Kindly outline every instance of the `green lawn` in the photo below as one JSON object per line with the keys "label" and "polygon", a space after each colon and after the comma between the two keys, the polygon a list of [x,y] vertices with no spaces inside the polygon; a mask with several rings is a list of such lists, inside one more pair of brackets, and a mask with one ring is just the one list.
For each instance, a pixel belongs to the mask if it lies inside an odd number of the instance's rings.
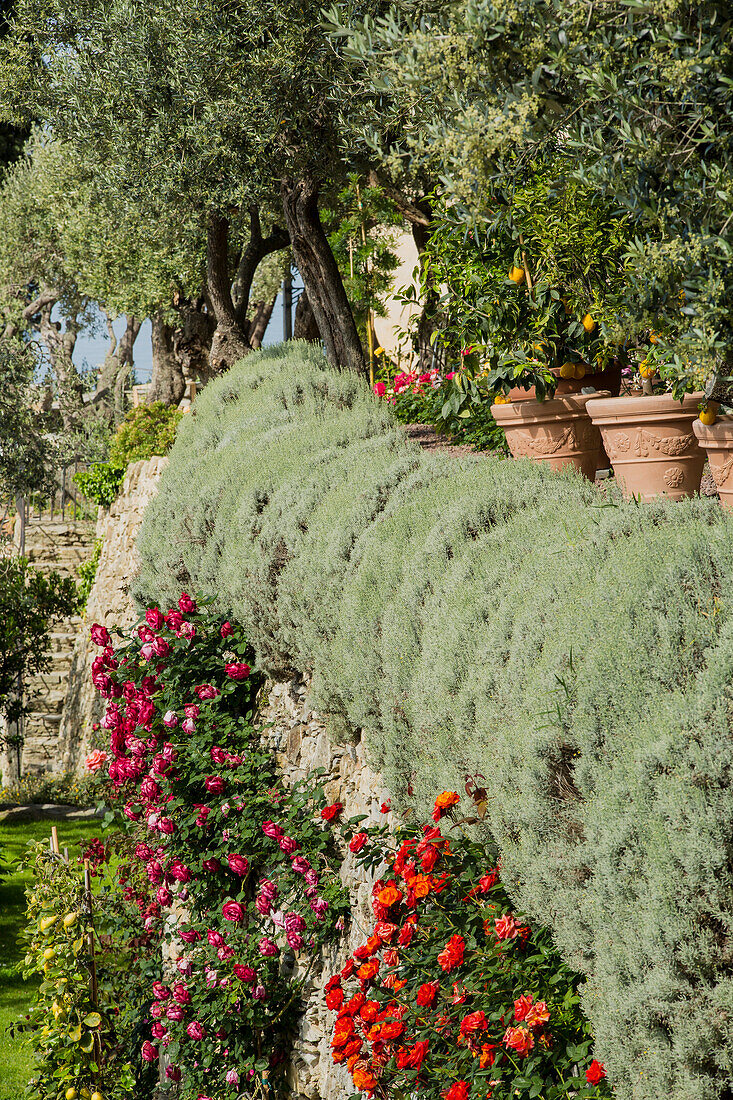
{"label": "green lawn", "polygon": [[[52,821],[0,825],[0,851],[6,870],[0,880],[0,1100],[20,1100],[32,1069],[32,1054],[27,1044],[6,1034],[7,1025],[25,1015],[35,987],[35,981],[24,982],[13,966],[22,958],[24,952],[18,942],[18,936],[24,924],[25,906],[24,889],[32,880],[31,870],[18,871],[18,863],[24,855],[28,841],[49,838]],[[79,854],[78,842],[101,834],[101,821],[95,820],[71,823],[57,822],[60,848],[68,847],[71,859]]]}

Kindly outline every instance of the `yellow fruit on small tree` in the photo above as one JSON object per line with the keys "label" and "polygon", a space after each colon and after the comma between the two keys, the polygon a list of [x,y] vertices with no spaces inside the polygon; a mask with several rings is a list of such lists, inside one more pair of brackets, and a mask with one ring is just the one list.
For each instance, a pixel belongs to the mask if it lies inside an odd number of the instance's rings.
{"label": "yellow fruit on small tree", "polygon": [[559,374],[562,379],[573,379],[575,375],[576,364],[567,360],[559,369]]}
{"label": "yellow fruit on small tree", "polygon": [[575,365],[574,376],[575,380],[580,380],[584,378],[586,374],[586,367],[584,363],[579,363]]}
{"label": "yellow fruit on small tree", "polygon": [[597,323],[590,313],[586,313],[582,319],[582,324],[585,331],[589,334],[593,332],[597,327]]}
{"label": "yellow fruit on small tree", "polygon": [[716,402],[708,402],[705,406],[700,408],[699,415],[700,422],[705,425],[710,426],[716,422],[719,408],[719,404]]}
{"label": "yellow fruit on small tree", "polygon": [[656,374],[657,368],[655,364],[649,362],[646,358],[639,363],[639,373],[641,377],[646,379],[651,378]]}
{"label": "yellow fruit on small tree", "polygon": [[75,1100],[77,1094],[77,1090],[73,1087],[71,1087],[66,1090],[65,1095],[66,1100]]}
{"label": "yellow fruit on small tree", "polygon": [[92,1093],[91,1100],[103,1100],[103,1095],[98,1091],[94,1091],[96,1092]]}
{"label": "yellow fruit on small tree", "polygon": [[52,960],[56,955],[56,949],[52,947],[49,947],[44,950],[43,955],[44,960]]}
{"label": "yellow fruit on small tree", "polygon": [[501,393],[495,396],[493,400],[493,404],[506,404],[511,403],[511,399],[507,396]]}
{"label": "yellow fruit on small tree", "polygon": [[67,929],[71,927],[75,924],[78,919],[78,912],[71,912],[66,914],[63,920],[64,927]]}
{"label": "yellow fruit on small tree", "polygon": [[41,918],[39,925],[41,932],[46,932],[55,924],[58,919],[58,914],[53,915],[48,917]]}
{"label": "yellow fruit on small tree", "polygon": [[525,276],[524,268],[513,265],[509,271],[508,278],[510,279],[518,285],[524,280]]}

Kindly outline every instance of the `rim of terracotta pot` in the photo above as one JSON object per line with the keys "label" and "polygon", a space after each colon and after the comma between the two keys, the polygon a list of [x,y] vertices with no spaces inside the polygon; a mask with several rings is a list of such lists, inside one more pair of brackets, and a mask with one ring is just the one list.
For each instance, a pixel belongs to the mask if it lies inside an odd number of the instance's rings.
{"label": "rim of terracotta pot", "polygon": [[584,412],[589,401],[595,398],[610,398],[610,391],[602,390],[587,394],[570,394],[558,395],[545,401],[527,400],[491,405],[491,411],[497,423],[509,425],[513,422],[521,423],[534,422],[538,423],[548,420],[552,420],[565,415]]}
{"label": "rim of terracotta pot", "polygon": [[609,417],[622,417],[628,422],[643,422],[654,416],[677,412],[687,415],[693,411],[697,411],[697,407],[704,399],[704,393],[700,392],[685,395],[682,402],[676,400],[669,394],[649,396],[639,396],[611,397],[595,400],[600,395],[593,395],[587,405],[587,412],[595,422]]}
{"label": "rim of terracotta pot", "polygon": [[715,422],[711,425],[703,424],[699,418],[693,421],[693,431],[697,438],[702,441],[713,441],[729,439],[733,439],[733,414],[723,414],[718,416]]}

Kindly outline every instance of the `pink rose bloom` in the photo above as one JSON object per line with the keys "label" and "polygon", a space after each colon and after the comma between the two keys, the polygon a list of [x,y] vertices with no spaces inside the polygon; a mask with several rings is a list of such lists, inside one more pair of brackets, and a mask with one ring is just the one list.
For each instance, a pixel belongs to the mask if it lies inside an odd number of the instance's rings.
{"label": "pink rose bloom", "polygon": [[519,934],[521,926],[517,924],[512,914],[507,914],[494,921],[495,932],[498,939],[515,939]]}
{"label": "pink rose bloom", "polygon": [[221,794],[224,792],[226,784],[224,779],[220,776],[208,776],[205,780],[205,786],[208,792],[214,794]]}
{"label": "pink rose bloom", "polygon": [[[151,630],[149,626],[142,625],[136,630],[140,641],[146,644],[154,642],[155,636],[153,630]],[[131,686],[134,692],[134,684],[131,684]],[[134,695],[130,697],[134,697]]]}
{"label": "pink rose bloom", "polygon": [[263,985],[260,984],[255,987],[252,992],[253,998],[257,1000],[266,1000],[266,991]]}
{"label": "pink rose bloom", "polygon": [[155,646],[150,642],[146,642],[141,648],[141,655],[144,660],[147,661],[151,660],[156,654]]}
{"label": "pink rose bloom", "polygon": [[247,965],[239,964],[234,964],[233,969],[235,976],[241,980],[241,981],[250,983],[255,981],[257,976],[255,970]]}
{"label": "pink rose bloom", "polygon": [[200,939],[200,934],[194,929],[189,928],[188,930],[179,930],[179,935],[182,940],[187,943],[194,943]]}
{"label": "pink rose bloom", "polygon": [[197,1021],[193,1021],[187,1026],[186,1031],[190,1038],[197,1040],[202,1040],[206,1034],[205,1029],[202,1024]]}
{"label": "pink rose bloom", "polygon": [[160,1022],[157,1021],[151,1025],[151,1032],[155,1039],[163,1039],[167,1034],[167,1028]]}
{"label": "pink rose bloom", "polygon": [[233,1085],[235,1086],[239,1084],[239,1075],[236,1069],[231,1069],[227,1071],[225,1079],[227,1084]]}
{"label": "pink rose bloom", "polygon": [[[226,802],[221,805],[220,810],[222,816],[226,817],[230,812],[231,808],[228,802]],[[229,830],[223,830],[222,837],[226,842],[229,838]]]}
{"label": "pink rose bloom", "polygon": [[280,826],[268,820],[263,823],[262,830],[267,836],[274,839],[278,839],[283,836],[283,831]]}
{"label": "pink rose bloom", "polygon": [[168,710],[165,714],[163,718],[163,724],[168,728],[172,728],[177,725],[179,720],[177,715],[174,711]]}
{"label": "pink rose bloom", "polygon": [[218,972],[214,969],[207,966],[205,969],[205,978],[207,986],[210,989],[216,987],[218,976]]}
{"label": "pink rose bloom", "polygon": [[161,1003],[156,1001],[152,1003],[149,1010],[152,1017],[156,1019],[162,1016],[164,1011],[164,1007]]}
{"label": "pink rose bloom", "polygon": [[288,912],[284,918],[284,926],[287,931],[301,932],[305,930],[306,926],[306,922],[300,914],[293,912]]}
{"label": "pink rose bloom", "polygon": [[184,622],[181,626],[177,636],[191,639],[195,638],[196,633],[196,628],[191,622]]}
{"label": "pink rose bloom", "polygon": [[270,880],[264,879],[259,882],[259,888],[262,895],[272,901],[279,895],[279,888]]}
{"label": "pink rose bloom", "polygon": [[217,688],[210,684],[204,684],[195,687],[194,690],[195,693],[201,701],[209,700],[217,697],[220,693]]}
{"label": "pink rose bloom", "polygon": [[247,875],[249,867],[248,859],[238,854],[230,854],[227,858],[228,864],[230,868],[234,873],[243,877]]}
{"label": "pink rose bloom", "polygon": [[135,853],[139,859],[146,862],[153,857],[153,853],[149,846],[145,843],[138,843],[135,848]]}
{"label": "pink rose bloom", "polygon": [[384,382],[376,382],[373,387],[374,393],[378,396],[383,397],[386,392],[386,386]]}
{"label": "pink rose bloom", "polygon": [[174,1065],[170,1065],[166,1067],[165,1074],[168,1079],[178,1083],[181,1079],[181,1071],[179,1067]]}
{"label": "pink rose bloom", "polygon": [[302,936],[296,932],[287,932],[286,937],[287,941],[292,950],[300,950],[303,946],[304,941]]}
{"label": "pink rose bloom", "polygon": [[166,1007],[166,1015],[169,1020],[180,1021],[184,1018],[184,1011],[182,1006],[176,1003],[172,1003]]}
{"label": "pink rose bloom", "polygon": [[199,716],[200,712],[200,707],[196,704],[188,704],[184,706],[185,717],[195,719]]}
{"label": "pink rose bloom", "polygon": [[140,788],[140,794],[143,799],[148,802],[156,802],[160,796],[161,792],[159,785],[152,777],[146,777],[142,782]]}
{"label": "pink rose bloom", "polygon": [[110,704],[110,705],[101,721],[100,725],[105,729],[110,731],[116,729],[120,720],[119,710],[117,704]]}
{"label": "pink rose bloom", "polygon": [[166,1001],[171,995],[169,988],[159,981],[154,981],[152,984],[152,993],[154,998],[159,1001]]}
{"label": "pink rose bloom", "polygon": [[238,903],[234,901],[227,901],[222,906],[222,914],[225,919],[239,924],[243,921],[245,913],[243,907]]}
{"label": "pink rose bloom", "polygon": [[108,754],[104,751],[95,748],[86,758],[85,765],[88,771],[95,772],[101,768],[108,759]]}
{"label": "pink rose bloom", "polygon": [[189,735],[194,733],[196,728],[195,723],[192,718],[186,718],[181,725],[182,731]]}
{"label": "pink rose bloom", "polygon": [[231,679],[237,681],[243,680],[249,676],[251,669],[247,663],[239,662],[235,662],[225,664],[225,671],[227,676]]}
{"label": "pink rose bloom", "polygon": [[153,1044],[148,1041],[146,1041],[142,1044],[141,1053],[142,1060],[149,1063],[156,1061],[158,1057],[158,1049]]}
{"label": "pink rose bloom", "polygon": [[170,609],[164,617],[168,626],[171,631],[175,631],[179,630],[184,620],[180,610],[176,609]]}
{"label": "pink rose bloom", "polygon": [[217,873],[220,869],[220,862],[215,856],[202,860],[202,868],[211,873]]}
{"label": "pink rose bloom", "polygon": [[229,636],[233,633],[233,628],[230,622],[226,620],[222,625],[220,629],[220,634],[223,639]]}
{"label": "pink rose bloom", "polygon": [[134,810],[134,804],[128,801],[123,808],[123,812],[128,819],[132,821],[137,821],[140,817],[140,811]]}
{"label": "pink rose bloom", "polygon": [[268,937],[262,937],[259,942],[258,947],[260,954],[266,957],[273,957],[279,955],[279,949],[274,941]]}
{"label": "pink rose bloom", "polygon": [[219,960],[223,962],[231,958],[234,954],[234,948],[229,945],[224,945],[217,950],[217,956]]}
{"label": "pink rose bloom", "polygon": [[168,875],[175,881],[182,883],[186,883],[191,881],[192,876],[188,867],[181,860],[174,860],[169,866],[167,870]]}
{"label": "pink rose bloom", "polygon": [[163,747],[162,754],[161,753],[163,759],[167,764],[171,764],[175,763],[177,756],[176,748],[170,743],[166,742]]}
{"label": "pink rose bloom", "polygon": [[228,755],[224,749],[218,746],[215,746],[210,749],[210,757],[213,763],[217,765],[222,765],[227,761]]}
{"label": "pink rose bloom", "polygon": [[278,843],[282,851],[288,854],[295,852],[299,846],[297,842],[291,836],[283,836],[279,838]]}
{"label": "pink rose bloom", "polygon": [[170,643],[165,639],[161,637],[156,637],[153,643],[154,651],[159,657],[165,657],[169,655],[171,651]]}
{"label": "pink rose bloom", "polygon": [[146,871],[149,881],[153,884],[158,884],[162,882],[163,873],[161,863],[154,859],[147,864]]}
{"label": "pink rose bloom", "polygon": [[149,607],[145,613],[145,617],[148,624],[153,630],[160,630],[164,625],[164,618],[158,607]]}
{"label": "pink rose bloom", "polygon": [[279,910],[272,915],[272,920],[275,925],[279,928],[284,930],[285,926],[284,920],[284,916],[283,911]]}
{"label": "pink rose bloom", "polygon": [[312,867],[308,860],[301,856],[294,856],[291,862],[294,872],[306,875],[312,872]]}
{"label": "pink rose bloom", "polygon": [[272,909],[272,902],[266,897],[259,893],[255,900],[255,907],[260,914],[264,916],[268,916]]}
{"label": "pink rose bloom", "polygon": [[191,997],[187,987],[184,983],[173,983],[172,992],[174,1000],[181,1005],[189,1004],[191,1001]]}
{"label": "pink rose bloom", "polygon": [[198,609],[196,603],[187,593],[183,592],[178,601],[178,605],[182,614],[189,614],[194,612]]}
{"label": "pink rose bloom", "polygon": [[169,817],[161,817],[157,823],[157,827],[160,832],[165,835],[172,835],[175,831],[175,824]]}
{"label": "pink rose bloom", "polygon": [[156,896],[159,903],[163,906],[168,906],[172,903],[173,897],[172,893],[165,886],[160,886],[156,892]]}
{"label": "pink rose bloom", "polygon": [[312,910],[316,914],[317,919],[322,920],[325,916],[329,908],[328,903],[324,898],[316,898],[309,903]]}
{"label": "pink rose bloom", "polygon": [[305,872],[304,877],[305,881],[308,885],[313,887],[317,887],[319,883],[319,877],[316,871],[312,868]]}
{"label": "pink rose bloom", "polygon": [[181,957],[176,961],[176,967],[183,976],[188,977],[192,974],[193,968],[192,964],[188,959]]}
{"label": "pink rose bloom", "polygon": [[111,638],[106,628],[98,623],[94,623],[90,629],[90,637],[94,644],[101,647],[109,646],[111,642]]}
{"label": "pink rose bloom", "polygon": [[224,945],[225,941],[221,934],[213,929],[208,929],[207,934],[207,939],[210,945],[217,948]]}

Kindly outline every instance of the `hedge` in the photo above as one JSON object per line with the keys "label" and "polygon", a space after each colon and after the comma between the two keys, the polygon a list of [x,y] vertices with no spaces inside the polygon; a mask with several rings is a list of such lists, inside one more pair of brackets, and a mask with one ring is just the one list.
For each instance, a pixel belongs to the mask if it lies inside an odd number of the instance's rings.
{"label": "hedge", "polygon": [[183,589],[216,594],[218,609],[244,623],[263,665],[281,678],[294,670],[313,675],[313,698],[340,737],[364,736],[372,765],[381,768],[397,800],[428,808],[438,788],[461,789],[467,775],[482,774],[488,791],[485,842],[500,849],[505,882],[518,906],[549,927],[568,962],[587,976],[582,997],[620,1100],[730,1100],[733,1083],[733,793],[731,570],[733,566],[733,521],[712,501],[625,503],[570,474],[555,475],[530,462],[427,454],[414,447],[358,378],[334,372],[308,344],[259,352],[207,388],[182,424],[156,501],[148,508],[138,544],[143,568],[135,592],[140,601],[168,603]]}

